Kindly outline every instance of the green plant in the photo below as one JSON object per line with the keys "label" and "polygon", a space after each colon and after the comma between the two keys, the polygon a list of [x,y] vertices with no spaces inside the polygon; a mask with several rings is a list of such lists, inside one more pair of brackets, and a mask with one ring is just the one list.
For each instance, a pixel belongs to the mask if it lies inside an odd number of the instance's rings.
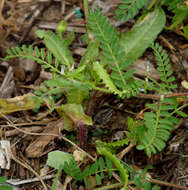
{"label": "green plant", "polygon": [[98,189],[106,189],[114,187],[120,187],[124,186],[124,190],[128,184],[128,176],[130,177],[129,181],[133,181],[136,186],[141,189],[148,190],[153,189],[151,190],[156,190],[159,188],[156,186],[152,186],[150,182],[148,181],[149,177],[147,175],[147,170],[153,168],[150,166],[148,166],[142,170],[137,171],[133,169],[128,165],[122,162],[106,148],[104,146],[103,142],[99,141],[95,143],[99,154],[103,155],[105,159],[103,157],[99,157],[93,164],[88,165],[81,169],[80,168],[78,163],[74,160],[72,155],[64,152],[58,151],[49,152],[48,156],[47,165],[59,170],[58,171],[56,177],[54,181],[51,189],[54,190],[56,187],[57,181],[61,173],[61,170],[65,172],[67,176],[72,177],[73,181],[73,186],[78,182],[84,182],[85,186],[89,189],[101,185],[103,180],[107,178],[110,179],[112,178],[113,172],[120,172],[120,176],[123,182],[120,183],[112,184],[108,187],[109,186],[104,186]]}
{"label": "green plant", "polygon": [[[126,54],[127,52],[119,42],[124,40],[118,37],[117,33],[100,11],[98,9],[88,15],[88,24],[89,28],[94,31],[97,39],[99,40],[92,41],[88,44],[88,48],[77,67],[74,64],[74,60],[68,47],[71,43],[74,37],[72,34],[65,39],[61,36],[50,31],[38,30],[36,33],[39,38],[42,38],[47,49],[35,47],[23,45],[21,48],[17,46],[7,50],[8,54],[5,60],[21,57],[21,58],[32,59],[41,65],[42,68],[49,70],[52,74],[52,79],[44,82],[40,85],[40,89],[35,91],[36,108],[40,107],[41,103],[46,102],[53,111],[54,105],[57,97],[64,93],[67,98],[67,104],[59,107],[55,107],[56,109],[64,119],[65,123],[65,129],[72,130],[73,123],[80,132],[80,145],[83,146],[86,138],[85,125],[91,125],[92,123],[91,118],[85,115],[84,110],[86,106],[86,102],[89,98],[89,92],[94,89],[104,92],[117,94],[122,97],[134,95],[139,93],[139,89],[143,83],[141,80],[137,81],[133,79],[133,74],[134,70],[126,68],[132,63],[132,61],[142,54],[145,50],[139,47],[135,49],[138,50],[139,54],[132,56],[134,54],[135,48],[129,49],[129,55],[127,59]],[[148,40],[153,40],[161,29],[163,23],[161,19],[158,28],[158,22],[154,16],[154,26],[154,31],[150,37],[146,36]],[[143,24],[136,28],[136,31],[131,31],[136,34],[144,25],[147,26],[148,19]],[[102,54],[99,58],[100,60],[96,61],[99,54],[99,46],[102,50]],[[160,11],[156,10],[154,15],[161,15]],[[145,48],[149,45],[147,40],[145,40]],[[102,87],[101,78],[103,82],[107,88]],[[111,75],[108,74],[108,70],[112,70]],[[133,44],[135,43],[133,39],[129,42]],[[105,28],[103,25],[101,21],[105,22]],[[103,34],[108,33],[106,37]],[[98,26],[95,31],[95,26]],[[151,21],[153,17],[150,17]],[[144,32],[143,35],[147,35]]]}
{"label": "green plant", "polygon": [[171,83],[175,81],[175,77],[171,74],[173,74],[173,70],[171,68],[170,59],[169,61],[168,55],[164,49],[157,43],[153,44],[151,46],[154,51],[155,57],[157,61],[157,68],[159,76],[160,77],[161,83],[157,83],[156,80],[154,85],[157,84],[155,89],[156,91],[158,87],[160,93],[169,93],[174,89],[178,87],[176,86],[178,85]]}
{"label": "green plant", "polygon": [[[82,171],[70,155],[65,154],[61,155],[67,159],[59,160],[55,157],[55,164],[47,164],[59,170],[52,189],[55,189],[56,184],[62,170],[77,181],[84,180],[86,186],[92,187],[94,175],[99,186],[103,178],[103,174],[106,170],[111,178],[112,166],[112,162],[118,172],[119,171],[122,181],[122,185],[126,189],[128,182],[128,173],[121,161],[117,158],[112,150],[128,144],[130,141],[137,145],[137,149],[144,150],[149,157],[154,153],[163,149],[173,127],[178,121],[173,114],[185,115],[178,106],[176,98],[163,98],[164,94],[172,92],[176,87],[173,83],[175,79],[172,75],[171,67],[167,54],[158,43],[151,45],[157,60],[157,67],[160,78],[159,82],[147,76],[145,80],[134,80],[134,69],[129,69],[130,65],[143,54],[143,53],[157,37],[164,27],[166,20],[164,12],[160,6],[156,6],[153,10],[142,16],[128,33],[119,34],[117,30],[111,25],[107,18],[103,15],[99,9],[93,10],[86,14],[88,25],[88,36],[93,36],[88,41],[88,47],[77,66],[75,63],[69,47],[74,38],[73,32],[65,39],[62,35],[64,29],[57,34],[50,31],[38,30],[36,33],[39,38],[43,39],[46,48],[39,49],[38,47],[26,46],[12,48],[8,50],[8,54],[5,60],[19,57],[33,60],[40,64],[42,68],[49,70],[52,74],[52,79],[41,84],[39,89],[35,91],[35,95],[36,107],[39,108],[42,103],[46,102],[52,110],[56,109],[59,115],[63,117],[65,129],[71,131],[74,123],[80,133],[80,146],[86,145],[86,136],[85,129],[86,125],[92,125],[92,121],[90,117],[85,114],[85,111],[91,90],[97,90],[108,93],[112,93],[122,98],[134,96],[140,93],[140,88],[145,87],[145,92],[154,91],[161,95],[161,99],[157,102],[145,105],[151,110],[144,113],[144,119],[135,121],[129,118],[128,121],[128,127],[129,131],[125,139],[113,143],[97,142],[97,146],[98,154],[105,156],[106,160],[101,157],[93,164]],[[128,11],[128,16],[131,18],[139,11],[137,10],[145,5],[145,1],[135,1],[132,11]],[[62,94],[66,95],[67,103],[59,106],[56,105],[57,96],[62,96]],[[151,184],[142,185],[137,179],[137,186],[146,189],[151,189]],[[125,9],[130,1],[123,1]],[[87,1],[85,1],[85,7],[87,7]],[[87,179],[89,176],[89,184]]]}
{"label": "green plant", "polygon": [[188,4],[187,6],[188,1],[186,0],[164,0],[164,2],[163,2],[165,6],[167,6],[169,11],[173,12],[174,16],[173,17],[172,22],[170,26],[167,28],[171,30],[182,25],[184,27],[185,27],[183,23],[183,21],[187,18],[188,14]]}
{"label": "green plant", "polygon": [[158,73],[160,77],[161,83],[156,81],[149,77],[147,81],[148,90],[153,90],[157,91],[161,94],[161,98],[159,101],[152,104],[145,104],[150,110],[150,112],[145,112],[143,121],[140,120],[136,121],[128,117],[127,126],[129,132],[126,138],[122,140],[111,143],[103,143],[103,147],[107,147],[109,150],[113,150],[109,147],[114,147],[112,148],[123,146],[130,141],[137,144],[137,149],[141,150],[145,150],[146,154],[150,157],[152,153],[156,153],[164,148],[172,130],[173,130],[175,124],[179,123],[179,119],[172,115],[175,114],[185,117],[188,115],[179,110],[178,105],[177,98],[164,98],[162,94],[169,93],[178,86],[174,85],[176,84],[171,84],[174,82],[175,78],[172,76],[173,72],[171,69],[171,65],[169,62],[168,55],[158,43],[150,45],[154,51],[155,56],[157,61],[157,67]]}
{"label": "green plant", "polygon": [[134,0],[136,1],[128,0],[122,0],[122,1],[117,10],[116,11],[116,19],[118,19],[122,18],[124,22],[126,22],[128,17],[131,19],[133,19],[136,14],[138,14],[139,10],[145,6],[147,5],[147,0]]}
{"label": "green plant", "polygon": [[[56,179],[58,179],[59,175],[62,170],[69,176],[73,178],[74,180],[73,184],[77,183],[79,181],[84,181],[86,187],[90,187],[91,189],[94,185],[96,180],[97,185],[101,185],[103,180],[105,176],[104,173],[108,173],[109,180],[112,176],[112,172],[117,170],[112,167],[112,163],[110,159],[106,158],[105,160],[101,157],[98,159],[92,164],[87,166],[85,169],[81,170],[78,165],[78,163],[74,160],[72,155],[64,152],[58,151],[53,151],[48,154],[47,166],[48,165],[59,170]],[[55,180],[53,186],[54,188],[56,185],[57,181],[58,180]]]}
{"label": "green plant", "polygon": [[[88,18],[88,25],[89,27],[92,31],[97,39],[101,42],[100,45],[101,50],[102,48],[102,53],[101,57],[102,61],[101,63],[95,63],[94,65],[94,69],[107,87],[111,90],[112,93],[122,96],[122,94],[127,94],[125,95],[130,96],[132,94],[134,95],[139,92],[140,82],[141,81],[137,81],[133,80],[133,74],[134,70],[131,69],[128,71],[123,70],[126,69],[131,63],[127,61],[126,62],[125,56],[126,56],[125,52],[121,47],[117,34],[115,30],[110,24],[108,20],[102,14],[97,8],[95,11],[91,11]],[[107,69],[112,69],[111,75],[106,74],[108,73],[104,69],[103,64],[104,62]]]}
{"label": "green plant", "polygon": [[147,171],[148,169],[152,169],[152,166],[147,166],[142,170],[137,170],[139,171],[134,170],[131,168],[129,168],[130,178],[131,181],[133,181],[137,188],[145,190],[159,190],[159,187],[155,185],[153,187],[150,181],[148,181],[149,175],[148,177]]}
{"label": "green plant", "polygon": [[[140,11],[142,8],[145,15],[145,12],[149,11],[154,7],[158,6],[159,5],[167,7],[167,9],[173,13],[173,17],[171,21],[171,23],[169,27],[167,27],[168,30],[172,30],[176,29],[177,32],[183,36],[187,38],[188,38],[188,26],[185,21],[188,15],[188,1],[186,0],[154,0],[150,2],[145,0],[133,0],[135,1],[129,0],[122,0],[117,10],[116,11],[116,19],[123,19],[124,22],[126,22],[128,18],[131,19],[133,19],[135,15],[137,15]],[[146,5],[149,4],[148,6]]]}
{"label": "green plant", "polygon": [[7,180],[8,179],[4,176],[1,176],[0,179],[0,190],[13,190],[13,188],[11,186],[4,184]]}
{"label": "green plant", "polygon": [[139,137],[139,144],[136,148],[140,150],[145,150],[147,155],[149,156],[153,153],[157,153],[157,150],[160,151],[165,147],[165,143],[168,139],[170,135],[170,131],[174,129],[174,124],[177,124],[179,120],[170,113],[168,111],[176,109],[177,105],[177,103],[176,99],[170,99],[164,98],[166,99],[162,100],[155,104],[149,104],[145,105],[147,106],[152,110],[149,112],[145,112],[144,115],[144,125],[146,129],[144,133],[144,135]]}

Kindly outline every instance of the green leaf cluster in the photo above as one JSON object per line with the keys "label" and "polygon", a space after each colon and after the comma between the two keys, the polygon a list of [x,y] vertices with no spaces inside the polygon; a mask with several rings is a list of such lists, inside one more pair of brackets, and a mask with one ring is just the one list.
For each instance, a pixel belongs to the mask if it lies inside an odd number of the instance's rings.
{"label": "green leaf cluster", "polygon": [[143,135],[139,137],[139,141],[138,144],[137,149],[141,150],[145,150],[146,154],[150,157],[152,153],[157,153],[157,151],[162,151],[162,150],[165,146],[168,139],[170,135],[170,132],[174,129],[174,125],[178,123],[180,121],[174,116],[172,116],[173,111],[176,109],[178,104],[176,98],[165,98],[155,104],[147,104],[145,105],[151,109],[151,111],[149,112],[145,112],[144,115],[144,125],[146,129],[146,130]]}
{"label": "green leaf cluster", "polygon": [[145,169],[139,170],[135,170],[130,167],[127,166],[130,174],[129,173],[130,177],[130,180],[133,181],[137,188],[141,189],[142,190],[159,190],[159,187],[155,185],[153,187],[151,183],[151,182],[148,181],[148,176],[147,171],[150,169],[152,169],[152,167],[153,166],[149,165],[144,168]]}
{"label": "green leaf cluster", "polygon": [[[188,14],[188,6],[186,4],[188,1],[184,0],[165,0],[163,4],[167,6],[169,11],[172,11],[174,15],[172,21],[171,25],[167,28],[171,30],[179,26],[183,25],[183,21],[187,18]],[[186,24],[185,28],[187,26]],[[187,36],[188,38],[188,35],[186,35]]]}
{"label": "green leaf cluster", "polygon": [[[116,170],[114,169],[113,169],[111,160],[110,160],[107,158],[103,159],[102,157],[99,157],[93,164],[89,165],[88,164],[84,170],[83,168],[83,172],[78,165],[78,164],[73,158],[69,158],[69,160],[61,160],[56,158],[55,157],[53,162],[56,162],[56,167],[57,165],[61,166],[61,168],[66,174],[74,179],[73,185],[74,184],[79,181],[84,181],[86,187],[90,187],[91,189],[94,185],[96,180],[98,186],[102,184],[102,181],[106,175],[107,174],[109,179],[111,179],[112,175],[112,171]],[[48,166],[49,165],[48,163],[50,162],[47,162]],[[52,166],[51,163],[50,166]],[[63,163],[63,168],[62,166]]]}
{"label": "green leaf cluster", "polygon": [[139,10],[143,8],[143,7],[147,5],[147,0],[122,0],[121,3],[116,11],[116,19],[123,19],[124,22],[126,22],[128,18],[133,19],[136,14],[138,14]]}
{"label": "green leaf cluster", "polygon": [[[153,85],[157,87],[154,88],[156,91],[158,87],[159,88],[161,93],[171,92],[173,89],[177,88],[177,85],[171,83],[175,81],[175,77],[173,75],[172,77],[173,71],[171,67],[170,61],[168,57],[168,55],[164,49],[157,43],[151,45],[153,46],[151,46],[154,51],[154,54],[157,61],[157,68],[159,76],[160,77],[161,83],[154,82],[156,83]],[[155,84],[157,84],[157,86],[156,86]]]}
{"label": "green leaf cluster", "polygon": [[[99,77],[103,80],[104,83],[113,93],[121,95],[120,91],[127,96],[134,95],[138,93],[139,91],[140,81],[136,81],[133,79],[133,75],[134,71],[133,69],[126,71],[124,70],[132,63],[125,59],[126,54],[124,50],[119,42],[119,39],[116,31],[114,27],[112,27],[110,23],[106,17],[98,10],[100,9],[96,9],[96,10],[90,12],[88,19],[88,26],[98,41],[100,41],[100,47],[102,51],[101,54],[102,54],[100,63],[94,65],[94,70],[98,73]],[[107,77],[108,73],[104,71],[104,67],[111,72],[110,77]],[[101,63],[103,66],[102,68],[100,65]]]}

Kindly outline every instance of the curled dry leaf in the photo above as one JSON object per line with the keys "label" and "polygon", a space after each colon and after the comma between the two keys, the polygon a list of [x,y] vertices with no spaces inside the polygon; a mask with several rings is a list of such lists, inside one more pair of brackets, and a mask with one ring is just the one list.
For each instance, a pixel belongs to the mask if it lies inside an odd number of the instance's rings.
{"label": "curled dry leaf", "polygon": [[77,162],[83,161],[85,156],[85,153],[81,151],[77,150],[76,149],[73,153],[74,160]]}

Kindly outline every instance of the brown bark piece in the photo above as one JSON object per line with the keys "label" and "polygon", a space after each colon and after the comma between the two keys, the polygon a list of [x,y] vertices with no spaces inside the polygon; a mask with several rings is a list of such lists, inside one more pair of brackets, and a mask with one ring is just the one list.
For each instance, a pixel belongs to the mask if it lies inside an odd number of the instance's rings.
{"label": "brown bark piece", "polygon": [[[43,132],[50,135],[47,135],[38,136],[31,144],[27,147],[26,152],[27,157],[32,158],[38,158],[42,156],[40,155],[43,155],[45,147],[56,137],[56,135],[59,135],[59,130],[62,126],[62,122],[58,120],[59,121],[52,122],[48,124],[48,125]],[[55,135],[52,135],[49,134],[54,134]]]}

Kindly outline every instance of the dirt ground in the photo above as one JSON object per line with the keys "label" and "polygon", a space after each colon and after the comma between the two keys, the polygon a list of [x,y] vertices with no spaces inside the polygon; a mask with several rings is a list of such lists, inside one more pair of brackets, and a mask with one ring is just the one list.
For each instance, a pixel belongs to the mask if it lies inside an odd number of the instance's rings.
{"label": "dirt ground", "polygon": [[[40,84],[43,81],[51,78],[51,74],[41,69],[39,65],[33,61],[21,59],[15,59],[10,62],[2,61],[7,54],[6,49],[18,45],[27,44],[43,46],[40,40],[36,37],[34,32],[38,29],[48,29],[54,31],[58,23],[62,20],[66,20],[68,33],[74,30],[76,35],[74,42],[70,47],[76,61],[79,61],[86,47],[80,37],[86,32],[85,21],[83,14],[83,5],[81,0],[46,0],[42,1],[36,0],[0,0],[0,98],[11,98],[16,97],[15,101],[19,101],[19,97],[32,93]],[[6,176],[16,188],[24,190],[39,190],[44,189],[38,174],[45,176],[42,180],[49,189],[52,184],[56,171],[46,165],[47,155],[51,150],[60,150],[72,153],[76,147],[72,146],[59,136],[64,136],[74,142],[78,142],[78,136],[76,131],[69,131],[63,130],[63,121],[56,111],[51,113],[47,106],[43,106],[37,113],[30,110],[17,111],[0,118],[0,132],[1,140],[8,140],[11,145],[12,158],[10,165],[10,169],[0,169],[0,176]],[[170,190],[175,190],[180,189],[175,186],[169,184],[175,184],[180,185],[188,189],[188,119],[185,118],[180,125],[176,126],[169,140],[165,149],[161,152],[148,158],[143,151],[139,151],[132,147],[130,151],[121,159],[137,169],[141,169],[151,164],[153,168],[149,173],[153,178],[161,181],[165,181],[169,183],[168,185],[162,184],[161,189]],[[126,132],[126,122],[128,115],[135,118],[141,114],[148,99],[139,97],[122,100],[112,95],[104,94],[100,92],[93,92],[92,97],[92,112],[90,113],[94,121],[94,125],[88,128],[87,141],[85,147],[85,151],[96,158],[95,141],[97,139],[109,142],[123,138]],[[164,30],[157,39],[167,51],[171,60],[180,91],[183,92],[181,85],[181,81],[188,80],[188,40],[174,32],[168,32]],[[114,17],[119,0],[95,0],[90,5],[95,2],[109,18],[112,23],[117,23]],[[134,66],[137,75],[144,76],[144,72],[142,66],[145,59],[153,60],[152,52],[146,51]],[[59,189],[84,189],[83,183],[74,187],[65,183],[66,174],[62,174],[59,184]],[[124,31],[129,30],[136,20],[132,19],[125,24],[119,24],[117,28],[120,31]],[[76,8],[81,8],[82,15],[80,19],[75,11]],[[87,158],[85,164],[92,162]],[[155,68],[153,68],[153,75],[155,75]],[[60,102],[65,102],[63,98]],[[55,134],[53,135],[46,135],[44,134]],[[135,186],[131,189],[137,189]],[[188,110],[183,110],[188,113]]]}

